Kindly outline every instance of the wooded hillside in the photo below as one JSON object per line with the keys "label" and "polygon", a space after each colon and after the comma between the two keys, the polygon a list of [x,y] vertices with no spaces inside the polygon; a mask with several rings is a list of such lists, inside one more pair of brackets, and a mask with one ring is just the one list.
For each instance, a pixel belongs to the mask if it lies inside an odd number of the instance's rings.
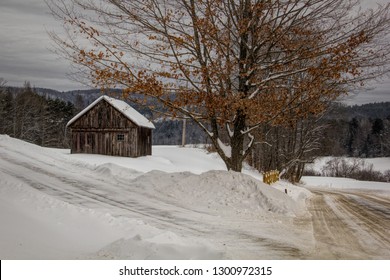
{"label": "wooded hillside", "polygon": [[[312,161],[315,157],[322,156],[385,157],[390,157],[390,102],[368,104],[357,106],[346,106],[339,103],[333,104],[332,108],[323,115],[316,118],[303,120],[296,120],[287,125],[275,126],[268,125],[260,126],[255,132],[258,140],[252,152],[247,158],[247,162],[260,171],[276,170],[285,170],[284,176],[293,181],[299,179],[303,172],[305,164]],[[65,129],[66,123],[79,111],[85,107],[100,95],[99,90],[75,91],[61,93],[54,90],[44,89],[34,89],[27,83],[23,88],[4,87],[0,93],[0,134],[7,134],[42,146],[68,148],[69,144]],[[156,128],[153,132],[153,145],[182,145],[183,120],[164,117],[136,104],[130,104],[153,122]],[[194,122],[186,121],[186,144],[206,144],[210,142],[206,134]]]}

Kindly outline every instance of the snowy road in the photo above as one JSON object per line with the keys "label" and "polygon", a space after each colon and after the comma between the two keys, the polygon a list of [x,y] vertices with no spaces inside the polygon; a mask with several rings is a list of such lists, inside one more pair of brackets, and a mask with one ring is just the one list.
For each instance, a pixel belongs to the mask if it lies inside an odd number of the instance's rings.
{"label": "snowy road", "polygon": [[344,191],[338,190],[326,191],[317,189],[313,189],[314,196],[310,201],[309,210],[312,215],[312,220],[314,235],[316,242],[316,250],[311,258],[330,259],[390,259],[390,199],[377,193],[359,190],[354,191],[352,190]]}
{"label": "snowy road", "polygon": [[[266,218],[259,212],[239,208],[235,209],[227,205],[229,198],[225,201],[211,203],[211,208],[216,207],[212,203],[223,204],[223,211],[198,206],[195,198],[192,202],[189,198],[174,197],[175,193],[164,193],[163,189],[159,191],[160,185],[182,180],[189,180],[197,175],[189,173],[167,173],[156,171],[144,174],[125,170],[126,176],[113,176],[109,174],[112,170],[103,165],[96,167],[73,160],[55,159],[58,154],[45,153],[36,156],[14,148],[10,146],[0,152],[0,175],[4,183],[17,181],[21,185],[31,187],[52,197],[76,206],[108,213],[114,217],[135,219],[162,230],[167,230],[185,238],[189,240],[196,240],[201,243],[207,241],[223,254],[222,258],[245,259],[262,259],[266,258],[283,259],[297,259],[302,258],[310,247],[310,231],[307,225],[296,225],[294,217],[286,217],[279,215],[267,214]],[[286,231],[290,234],[278,234]],[[121,169],[115,165],[115,170]],[[42,149],[41,153],[46,151]]]}

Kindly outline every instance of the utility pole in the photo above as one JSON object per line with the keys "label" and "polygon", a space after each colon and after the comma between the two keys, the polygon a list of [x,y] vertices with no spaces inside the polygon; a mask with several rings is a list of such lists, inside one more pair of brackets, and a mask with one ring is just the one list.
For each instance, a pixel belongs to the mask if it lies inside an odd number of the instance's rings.
{"label": "utility pole", "polygon": [[[185,115],[183,115],[183,119],[182,134],[182,147],[185,147],[186,141],[186,120],[187,120]],[[188,80],[186,83],[186,87],[188,90]],[[186,107],[183,109],[187,109]]]}
{"label": "utility pole", "polygon": [[182,147],[184,147],[186,142],[186,119],[184,116],[183,120],[182,135]]}

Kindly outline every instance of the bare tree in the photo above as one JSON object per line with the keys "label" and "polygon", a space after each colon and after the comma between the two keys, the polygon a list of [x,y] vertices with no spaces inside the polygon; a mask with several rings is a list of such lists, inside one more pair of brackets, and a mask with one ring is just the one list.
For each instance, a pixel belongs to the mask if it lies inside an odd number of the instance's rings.
{"label": "bare tree", "polygon": [[256,132],[255,136],[259,141],[255,141],[255,146],[248,160],[252,166],[261,171],[280,170],[280,177],[287,179],[294,183],[299,181],[303,174],[305,164],[313,162],[320,147],[321,149],[320,140],[323,135],[323,130],[326,126],[321,121],[321,116],[299,120],[295,121],[289,125],[283,126],[266,126],[259,128]]}
{"label": "bare tree", "polygon": [[6,106],[7,108],[7,101],[5,87],[7,82],[4,78],[0,77],[0,133],[2,134],[6,132],[5,125],[6,127],[7,121],[6,122],[7,115],[7,111]]}
{"label": "bare tree", "polygon": [[389,12],[390,4],[370,11],[358,11],[359,0],[145,0],[46,0],[54,15],[64,23],[67,36],[50,34],[62,53],[73,61],[95,86],[107,88],[118,87],[123,89],[124,98],[132,99],[133,92],[157,100],[174,116],[185,116],[196,122],[208,135],[229,170],[241,171],[243,161],[252,149],[254,141],[253,130],[264,124],[280,124],[320,113],[328,102],[347,92],[350,88],[370,79],[376,78],[388,71],[390,53],[386,38],[390,29]]}
{"label": "bare tree", "polygon": [[0,93],[2,93],[7,82],[4,78],[0,77]]}

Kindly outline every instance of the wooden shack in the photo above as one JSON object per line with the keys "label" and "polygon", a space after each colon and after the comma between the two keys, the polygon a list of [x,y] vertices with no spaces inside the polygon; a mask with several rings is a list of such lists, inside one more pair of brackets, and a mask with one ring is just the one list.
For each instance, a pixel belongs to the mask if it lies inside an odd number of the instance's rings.
{"label": "wooden shack", "polygon": [[80,153],[99,154],[116,156],[137,157],[151,155],[152,151],[152,131],[155,127],[151,122],[128,104],[126,102],[103,95],[96,100],[69,121],[67,125],[71,134],[71,153]]}

